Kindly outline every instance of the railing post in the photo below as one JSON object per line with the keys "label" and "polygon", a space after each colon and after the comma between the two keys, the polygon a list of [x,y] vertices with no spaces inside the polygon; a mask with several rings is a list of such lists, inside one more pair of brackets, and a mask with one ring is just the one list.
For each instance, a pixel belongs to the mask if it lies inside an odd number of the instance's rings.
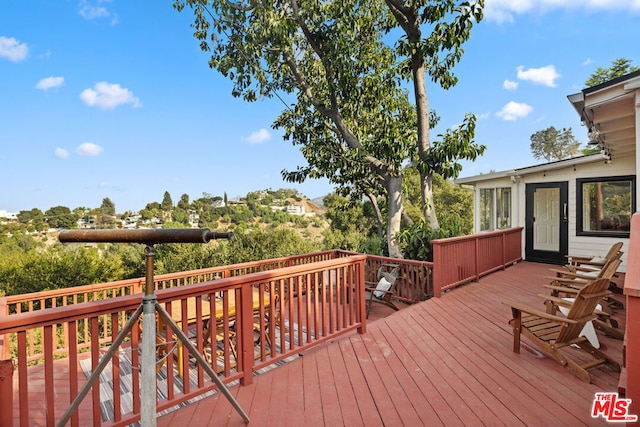
{"label": "railing post", "polygon": [[0,396],[3,396],[0,400],[0,426],[9,426],[13,425],[13,375],[14,367],[13,360],[0,360]]}
{"label": "railing post", "polygon": [[[0,360],[10,359],[10,334],[5,334],[0,336]],[[0,317],[9,315],[8,310],[8,306],[6,297],[2,297],[0,300]]]}
{"label": "railing post", "polygon": [[[241,362],[240,366],[244,373],[243,377],[239,380],[241,385],[248,385],[252,383],[253,373],[253,366],[255,362],[254,352],[253,317],[253,290],[251,285],[243,285],[240,289],[240,304],[236,309],[236,315],[239,315],[241,320],[240,325],[241,329],[237,338],[241,342],[239,347]],[[237,294],[236,292],[236,301],[238,301]]]}
{"label": "railing post", "polygon": [[357,320],[362,325],[357,329],[358,333],[362,334],[366,333],[366,318],[365,287],[365,259],[362,259],[354,265],[357,277],[356,278],[356,301],[358,302],[357,307],[358,312],[357,316]]}
{"label": "railing post", "polygon": [[433,279],[433,291],[434,297],[438,298],[441,297],[442,284],[442,273],[443,267],[441,243],[432,240],[433,260],[433,269],[432,273]]}

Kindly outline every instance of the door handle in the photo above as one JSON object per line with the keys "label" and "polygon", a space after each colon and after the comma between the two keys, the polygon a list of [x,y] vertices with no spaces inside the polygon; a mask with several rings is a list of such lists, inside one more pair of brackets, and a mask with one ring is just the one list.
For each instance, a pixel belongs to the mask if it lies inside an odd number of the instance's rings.
{"label": "door handle", "polygon": [[567,203],[564,203],[563,206],[563,221],[566,222],[567,222],[568,218],[568,213],[567,215],[568,210],[568,206]]}

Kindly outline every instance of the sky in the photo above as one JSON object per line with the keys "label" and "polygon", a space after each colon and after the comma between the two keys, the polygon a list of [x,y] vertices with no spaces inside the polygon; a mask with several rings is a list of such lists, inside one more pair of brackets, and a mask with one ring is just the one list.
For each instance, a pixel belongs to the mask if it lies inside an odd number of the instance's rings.
{"label": "sky", "polygon": [[[250,104],[231,96],[231,82],[207,66],[208,54],[201,52],[190,27],[192,13],[186,9],[181,14],[172,8],[172,1],[78,0],[0,0],[0,211],[16,212],[37,208],[44,211],[55,206],[98,208],[107,196],[119,212],[140,210],[150,202],[161,202],[166,190],[176,203],[184,193],[194,200],[206,193],[233,199],[261,189],[295,188],[311,199],[333,192],[327,180],[310,180],[302,184],[284,183],[280,171],[306,164],[298,148],[283,140],[281,131],[272,129],[272,123],[284,107],[279,99],[264,99]],[[549,127],[571,128],[576,139],[586,144],[586,132],[566,96],[583,90],[585,81],[599,67],[608,68],[616,58],[627,58],[640,67],[640,0],[485,0],[485,19],[474,28],[460,63],[453,69],[460,82],[447,92],[429,82],[427,89],[430,105],[443,118],[431,136],[461,123],[467,112],[478,116],[475,141],[488,146],[485,154],[474,162],[464,162],[461,177],[537,164],[530,151],[530,135]]]}

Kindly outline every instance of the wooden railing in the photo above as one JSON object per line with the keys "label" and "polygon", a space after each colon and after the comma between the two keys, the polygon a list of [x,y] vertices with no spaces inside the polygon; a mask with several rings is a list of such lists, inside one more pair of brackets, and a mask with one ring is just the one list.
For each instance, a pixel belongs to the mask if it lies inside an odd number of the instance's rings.
{"label": "wooden railing", "polygon": [[[144,277],[113,282],[80,286],[70,288],[18,295],[0,298],[0,317],[50,308],[68,306],[86,302],[99,301],[121,296],[139,294],[143,293]],[[234,277],[292,266],[301,265],[359,254],[352,252],[332,250],[289,257],[285,257],[203,269],[158,275],[154,277],[155,289],[160,290],[195,284],[223,278]],[[399,263],[401,273],[396,286],[397,291],[396,300],[408,303],[414,303],[424,300],[433,295],[431,275],[432,263],[366,255],[365,272],[368,281],[374,282],[376,272],[382,263]],[[36,361],[43,357],[43,349],[40,343],[42,338],[33,331],[26,337],[30,347],[26,357],[29,362]],[[0,360],[10,358],[15,349],[16,340],[0,335]],[[85,337],[84,341],[78,343],[80,352],[92,346],[89,340],[89,324],[80,321],[77,326],[79,336]],[[61,344],[54,349],[54,355],[62,357],[68,354],[68,332],[62,328],[59,333]],[[99,335],[98,341],[102,344],[110,342],[109,319],[105,318],[99,324],[103,327],[98,331]]]}
{"label": "wooden railing", "polygon": [[[192,337],[200,353],[209,356],[211,365],[225,383],[238,380],[243,384],[251,383],[253,373],[311,347],[353,330],[365,331],[364,283],[365,255],[358,255],[201,282],[158,290],[155,294],[159,303],[172,313],[180,313],[176,319],[184,332]],[[15,334],[17,338],[17,389],[13,393],[21,425],[28,425],[35,412],[41,411],[48,425],[54,425],[72,400],[86,381],[85,375],[78,374],[78,363],[90,356],[91,369],[95,369],[106,346],[114,339],[130,316],[141,305],[141,295],[134,294],[9,315],[0,317],[0,335]],[[100,408],[101,390],[108,389],[113,393],[112,403],[114,408],[109,425],[127,425],[140,419],[140,380],[138,348],[140,343],[141,321],[127,337],[112,359],[109,383],[95,384],[90,393],[92,397],[82,404],[71,420],[72,425],[102,425],[103,421]],[[168,356],[159,360],[166,373],[165,394],[157,400],[157,410],[161,411],[217,388],[199,367],[194,369],[187,356],[175,356],[182,354],[168,327],[160,331],[158,349]],[[120,392],[124,385],[121,376],[128,362],[131,373],[132,411],[125,410]],[[30,369],[28,360],[31,353],[29,335],[41,337],[43,363]],[[203,313],[221,313],[210,344],[206,345],[204,338],[207,322]],[[45,391],[46,408],[30,408],[29,397],[34,386]],[[66,369],[69,375],[67,384],[60,384],[59,373]],[[55,358],[59,349],[64,349],[67,357],[63,359]],[[236,314],[232,318],[230,302],[234,300]],[[178,381],[174,374],[181,371],[184,381]],[[196,307],[195,319],[187,307]],[[83,354],[80,349],[88,345],[90,352]],[[80,324],[88,325],[86,336]]]}
{"label": "wooden railing", "polygon": [[432,241],[434,258],[433,267],[433,289],[435,297],[440,297],[443,292],[459,285],[474,281],[485,275],[508,266],[522,260],[522,227],[516,227],[507,229],[465,236],[434,240]]}
{"label": "wooden railing", "polygon": [[[384,265],[397,265],[399,274],[395,286],[395,293],[393,298],[398,301],[409,304],[413,304],[427,299],[433,296],[433,262],[418,261],[371,255],[367,255],[365,263],[365,282],[374,283],[378,282],[377,273],[380,267]],[[353,255],[358,253],[345,251],[337,251],[343,256]]]}
{"label": "wooden railing", "polygon": [[[106,283],[86,285],[69,288],[9,296],[0,298],[0,316],[9,315],[77,304],[85,302],[98,301],[121,296],[139,294],[143,292],[144,278],[135,278]],[[334,250],[324,252],[287,257],[188,271],[158,275],[154,277],[154,285],[157,290],[199,283],[215,279],[236,276],[323,260],[335,258],[338,256]],[[34,335],[27,337],[30,344],[30,350],[27,357],[28,362],[40,359],[42,355],[42,347],[36,344],[41,341],[40,337]],[[0,359],[7,359],[11,357],[11,348],[15,346],[15,341],[0,335]],[[110,341],[106,327],[100,331],[99,343],[105,343]],[[78,332],[81,336],[88,337],[88,324],[80,323]],[[67,347],[63,345],[55,350],[55,355],[62,355],[67,354]],[[87,340],[80,344],[79,350],[83,350],[89,347],[91,343]],[[63,335],[62,341],[66,342],[68,338],[65,331],[60,331]],[[108,325],[107,319],[103,319],[100,325]]]}

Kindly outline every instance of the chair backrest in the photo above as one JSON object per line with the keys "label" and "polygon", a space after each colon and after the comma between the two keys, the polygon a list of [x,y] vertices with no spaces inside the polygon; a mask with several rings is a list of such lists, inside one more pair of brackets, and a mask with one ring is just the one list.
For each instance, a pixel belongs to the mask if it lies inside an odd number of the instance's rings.
{"label": "chair backrest", "polygon": [[617,256],[618,258],[623,254],[620,251],[623,245],[623,242],[618,242],[614,244],[613,244],[604,258],[607,260],[611,260],[616,258]]}
{"label": "chair backrest", "polygon": [[620,257],[618,257],[607,262],[600,271],[598,278],[604,278],[610,280],[616,273],[618,268],[621,263]]}
{"label": "chair backrest", "polygon": [[578,322],[575,324],[567,324],[563,326],[556,340],[557,343],[571,341],[579,336],[586,322],[590,321],[598,304],[602,298],[610,293],[608,290],[609,283],[609,279],[604,278],[600,278],[591,282],[585,286],[577,293],[574,301],[566,317]]}

